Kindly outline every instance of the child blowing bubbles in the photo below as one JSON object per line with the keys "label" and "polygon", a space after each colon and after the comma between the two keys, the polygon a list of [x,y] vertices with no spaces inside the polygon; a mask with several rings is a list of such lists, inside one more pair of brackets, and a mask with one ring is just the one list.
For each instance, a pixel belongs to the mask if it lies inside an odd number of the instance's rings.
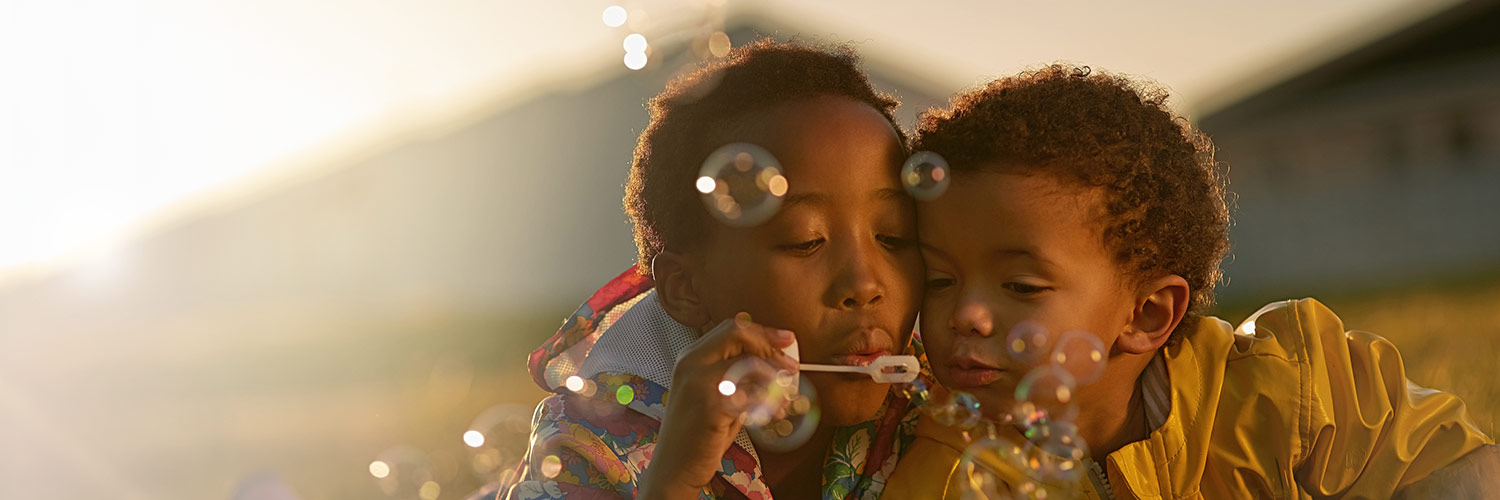
{"label": "child blowing bubbles", "polygon": [[[502,494],[515,499],[565,496],[669,498],[730,497],[765,498],[878,498],[915,424],[915,413],[868,376],[804,372],[818,392],[823,422],[804,445],[790,451],[762,448],[740,438],[742,419],[718,386],[733,364],[752,358],[795,371],[781,350],[796,340],[804,363],[854,364],[908,349],[921,291],[922,262],[916,246],[915,206],[897,181],[905,142],[891,115],[898,102],[872,89],[851,51],[763,40],[742,47],[673,83],[651,102],[651,124],[640,136],[624,203],[634,226],[640,264],[601,289],[553,339],[533,353],[531,369],[539,384],[556,393],[538,408],[524,481]],[[761,145],[779,160],[788,185],[780,210],[763,224],[742,228],[716,223],[694,189],[700,166],[713,150],[732,142]],[[557,381],[569,375],[583,391],[568,391]]]}
{"label": "child blowing bubbles", "polygon": [[[919,206],[919,224],[928,277],[921,329],[936,377],[947,387],[976,395],[987,418],[998,421],[1013,407],[1016,384],[1029,368],[1007,355],[1007,333],[1020,323],[1039,324],[1053,335],[1076,330],[1091,333],[1104,345],[1108,364],[1099,380],[1076,389],[1078,434],[1091,449],[1085,492],[1104,498],[1387,497],[1480,448],[1457,466],[1459,481],[1480,482],[1474,472],[1498,463],[1492,442],[1469,422],[1462,401],[1406,382],[1398,352],[1388,341],[1364,332],[1344,332],[1335,314],[1311,298],[1268,305],[1237,332],[1222,320],[1202,316],[1213,301],[1219,263],[1228,246],[1224,181],[1212,159],[1212,144],[1165,108],[1165,92],[1125,78],[1058,64],[998,81],[954,98],[951,108],[925,114],[913,149],[943,154],[955,172],[952,185],[942,197]],[[964,481],[954,467],[966,443],[957,433],[923,419],[916,442],[889,483],[888,497],[959,497]]]}

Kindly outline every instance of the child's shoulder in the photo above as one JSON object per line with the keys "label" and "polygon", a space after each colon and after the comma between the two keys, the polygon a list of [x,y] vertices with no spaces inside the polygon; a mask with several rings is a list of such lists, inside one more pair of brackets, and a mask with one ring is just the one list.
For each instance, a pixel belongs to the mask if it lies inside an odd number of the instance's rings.
{"label": "child's shoulder", "polygon": [[1278,360],[1294,364],[1314,362],[1331,346],[1336,347],[1354,340],[1366,342],[1383,341],[1380,337],[1366,332],[1346,331],[1342,321],[1332,310],[1313,297],[1275,302],[1266,305],[1235,327],[1218,318],[1204,318],[1189,340],[1200,351],[1207,350],[1220,351],[1226,364],[1251,364],[1255,361],[1267,361]]}

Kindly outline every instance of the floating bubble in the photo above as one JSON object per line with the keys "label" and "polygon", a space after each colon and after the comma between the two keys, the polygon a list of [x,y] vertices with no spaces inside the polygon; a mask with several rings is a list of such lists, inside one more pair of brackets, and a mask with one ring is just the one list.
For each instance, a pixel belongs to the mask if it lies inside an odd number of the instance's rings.
{"label": "floating bubble", "polygon": [[609,27],[619,27],[625,24],[628,18],[627,12],[623,7],[616,5],[611,5],[602,11],[602,19],[604,24]]}
{"label": "floating bubble", "polygon": [[1035,403],[1028,401],[1018,401],[1006,418],[1023,429],[1028,429],[1046,422],[1047,416],[1046,412],[1037,407]]}
{"label": "floating bubble", "polygon": [[1034,444],[1028,451],[1028,465],[1041,479],[1052,482],[1066,482],[1079,480],[1083,474],[1084,460],[1088,455],[1088,448],[1084,440],[1079,434],[1076,425],[1067,421],[1052,421],[1028,429],[1024,435]]}
{"label": "floating bubble", "polygon": [[1024,451],[1022,447],[1008,441],[992,438],[983,438],[972,443],[965,449],[956,471],[967,481],[961,483],[963,498],[984,499],[1006,499],[1013,498],[1010,485],[1027,479],[1024,474]]}
{"label": "floating bubble", "polygon": [[716,150],[704,161],[695,185],[710,213],[721,221],[732,226],[745,227],[757,225],[767,220],[775,214],[788,190],[788,182],[777,160],[763,148],[749,143],[731,143]]}
{"label": "floating bubble", "polygon": [[929,405],[925,407],[937,422],[943,425],[954,427],[965,430],[971,429],[980,422],[981,416],[978,400],[971,394],[964,392],[954,392],[950,398],[941,404]]}
{"label": "floating bubble", "polygon": [[931,395],[929,387],[921,378],[917,378],[908,383],[898,384],[896,386],[898,393],[904,396],[910,401],[912,406],[922,406],[928,401]]}
{"label": "floating bubble", "polygon": [[1045,488],[1037,481],[1030,479],[1025,479],[1017,482],[1013,490],[1013,498],[1031,500],[1043,500],[1051,498],[1049,490]]}
{"label": "floating bubble", "polygon": [[1095,336],[1085,331],[1067,331],[1058,339],[1051,355],[1051,361],[1067,370],[1079,385],[1085,385],[1098,380],[1105,370],[1107,357],[1102,342]]}
{"label": "floating bubble", "polygon": [[1017,385],[1014,396],[1018,403],[1031,403],[1036,413],[1049,420],[1070,420],[1077,415],[1077,406],[1074,396],[1076,385],[1074,378],[1065,370],[1055,365],[1041,365],[1028,372]]}
{"label": "floating bubble", "polygon": [[1015,359],[1025,364],[1034,364],[1042,361],[1048,352],[1049,339],[1046,328],[1037,322],[1029,320],[1023,320],[1012,327],[1007,336],[1007,352]]}
{"label": "floating bubble", "polygon": [[730,399],[730,405],[746,415],[745,426],[757,426],[769,424],[795,397],[796,386],[798,377],[789,371],[776,369],[768,360],[756,357],[747,357],[731,365],[718,385],[719,392]]}
{"label": "floating bubble", "polygon": [[427,455],[416,449],[408,446],[398,446],[386,450],[377,456],[376,460],[371,463],[369,469],[381,491],[390,497],[399,498],[419,498],[422,486],[436,479],[432,465]]}
{"label": "floating bubble", "polygon": [[927,151],[919,151],[908,158],[903,167],[901,175],[902,182],[906,189],[914,198],[924,201],[929,201],[935,199],[944,193],[951,183],[951,176],[952,172],[946,161],[938,154]]}

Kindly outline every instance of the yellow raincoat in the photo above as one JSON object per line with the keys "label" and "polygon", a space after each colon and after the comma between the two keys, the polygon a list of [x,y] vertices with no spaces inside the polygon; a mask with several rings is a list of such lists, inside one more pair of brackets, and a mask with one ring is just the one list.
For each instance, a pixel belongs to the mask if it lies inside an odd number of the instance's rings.
{"label": "yellow raincoat", "polygon": [[[1345,330],[1336,314],[1312,298],[1271,304],[1254,314],[1237,330],[1222,320],[1206,318],[1176,346],[1163,349],[1169,410],[1148,439],[1130,444],[1110,454],[1083,487],[1086,497],[1095,498],[1384,498],[1492,441],[1469,421],[1463,402],[1452,395],[1417,386],[1406,379],[1400,355],[1392,343],[1372,333]],[[889,480],[884,498],[960,498],[967,478],[956,469],[966,444],[960,432],[925,420],[919,423],[916,440]]]}

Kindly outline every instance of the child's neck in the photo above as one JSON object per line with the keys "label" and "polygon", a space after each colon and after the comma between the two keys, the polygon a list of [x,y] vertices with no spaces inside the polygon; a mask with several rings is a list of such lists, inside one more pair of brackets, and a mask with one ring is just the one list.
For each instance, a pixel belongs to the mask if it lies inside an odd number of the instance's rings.
{"label": "child's neck", "polygon": [[1108,455],[1129,444],[1147,439],[1151,432],[1145,415],[1143,399],[1137,381],[1146,364],[1150,362],[1150,356],[1141,356],[1140,359],[1123,359],[1110,361],[1129,363],[1133,369],[1128,372],[1136,375],[1116,384],[1108,384],[1102,380],[1086,394],[1079,394],[1079,401],[1090,401],[1089,405],[1081,409],[1075,421],[1079,434],[1089,446],[1092,459],[1102,463]]}
{"label": "child's neck", "polygon": [[781,500],[806,498],[817,499],[823,498],[821,487],[825,459],[832,443],[833,429],[824,425],[803,445],[793,450],[782,452],[756,451],[760,459],[763,478],[774,498]]}

